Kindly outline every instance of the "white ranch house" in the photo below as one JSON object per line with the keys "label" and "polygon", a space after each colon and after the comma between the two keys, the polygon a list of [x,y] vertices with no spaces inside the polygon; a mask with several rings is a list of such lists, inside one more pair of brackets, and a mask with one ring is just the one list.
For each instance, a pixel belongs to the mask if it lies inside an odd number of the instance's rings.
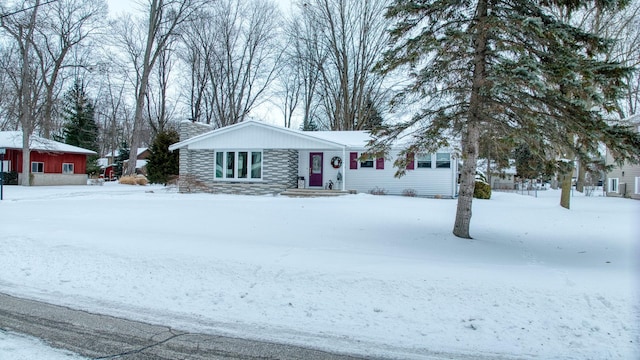
{"label": "white ranch house", "polygon": [[446,148],[432,154],[417,154],[414,161],[407,166],[406,175],[400,178],[394,177],[396,170],[392,165],[399,151],[391,151],[388,158],[369,159],[361,161],[370,137],[367,131],[327,131],[307,132],[290,129],[251,120],[212,131],[209,125],[187,121],[181,123],[181,141],[168,147],[172,151],[180,149],[180,175],[179,188],[181,192],[200,191],[234,194],[277,194],[293,188],[325,189],[332,185],[332,189],[367,193],[375,189],[381,189],[391,195],[400,195],[409,190],[419,196],[438,196],[451,198],[457,196],[457,182],[458,164],[451,151]]}

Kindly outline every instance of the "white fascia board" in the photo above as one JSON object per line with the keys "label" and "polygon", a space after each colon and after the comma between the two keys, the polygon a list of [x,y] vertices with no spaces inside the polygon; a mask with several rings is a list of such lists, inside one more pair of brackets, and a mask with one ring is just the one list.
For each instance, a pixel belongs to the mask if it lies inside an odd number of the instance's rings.
{"label": "white fascia board", "polygon": [[238,131],[246,127],[251,127],[273,131],[280,134],[300,139],[308,144],[301,144],[291,147],[291,146],[271,144],[263,143],[263,146],[254,143],[250,144],[243,144],[239,141],[231,144],[223,142],[215,147],[220,148],[246,148],[250,147],[255,148],[284,148],[307,149],[327,148],[332,149],[336,148],[341,149],[347,145],[336,142],[323,139],[298,131],[267,124],[251,120],[244,122],[202,134],[170,146],[168,150],[173,150],[186,147],[190,149],[208,149],[212,148],[211,144],[206,144],[211,140],[230,133]]}

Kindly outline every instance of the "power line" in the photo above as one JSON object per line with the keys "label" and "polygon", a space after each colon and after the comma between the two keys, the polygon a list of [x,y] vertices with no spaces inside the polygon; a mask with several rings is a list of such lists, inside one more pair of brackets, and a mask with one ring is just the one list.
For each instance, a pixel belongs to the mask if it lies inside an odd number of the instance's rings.
{"label": "power line", "polygon": [[37,7],[47,5],[55,2],[60,0],[48,0],[41,4],[35,5],[22,9],[18,10],[5,14],[0,14],[0,19],[4,19],[6,17],[12,16],[20,13],[23,12],[37,8]]}

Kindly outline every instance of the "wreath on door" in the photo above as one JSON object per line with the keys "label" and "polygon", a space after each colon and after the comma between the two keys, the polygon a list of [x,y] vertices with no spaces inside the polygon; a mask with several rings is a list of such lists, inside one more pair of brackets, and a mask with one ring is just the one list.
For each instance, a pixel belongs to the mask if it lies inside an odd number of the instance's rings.
{"label": "wreath on door", "polygon": [[334,169],[337,169],[341,167],[342,163],[342,159],[338,156],[334,156],[331,160],[331,164]]}

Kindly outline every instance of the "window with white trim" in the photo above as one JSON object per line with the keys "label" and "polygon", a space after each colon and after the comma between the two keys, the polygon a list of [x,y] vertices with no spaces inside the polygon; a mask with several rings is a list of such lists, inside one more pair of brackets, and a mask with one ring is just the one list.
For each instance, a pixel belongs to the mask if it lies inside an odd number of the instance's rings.
{"label": "window with white trim", "polygon": [[65,174],[73,174],[74,172],[74,164],[72,163],[63,163],[62,166],[62,173]]}
{"label": "window with white trim", "polygon": [[609,178],[608,181],[608,192],[613,192],[617,193],[618,191],[618,183],[619,179],[617,178]]}
{"label": "window with white trim", "polygon": [[263,157],[261,151],[249,151],[242,150],[240,151],[217,151],[215,154],[215,179],[252,180],[258,180],[262,178],[262,161]]}
{"label": "window with white trim", "polygon": [[44,163],[42,162],[32,162],[31,165],[31,173],[43,173],[44,171]]}
{"label": "window with white trim", "polygon": [[640,194],[640,177],[635,177],[635,194]]}
{"label": "window with white trim", "polygon": [[430,154],[419,154],[416,156],[417,164],[417,168],[432,168],[432,155]]}
{"label": "window with white trim", "polygon": [[451,154],[449,153],[437,153],[436,156],[436,168],[450,168],[451,166]]}
{"label": "window with white trim", "polygon": [[373,158],[371,158],[367,157],[367,158],[360,161],[360,168],[373,168],[374,166],[374,162]]}

